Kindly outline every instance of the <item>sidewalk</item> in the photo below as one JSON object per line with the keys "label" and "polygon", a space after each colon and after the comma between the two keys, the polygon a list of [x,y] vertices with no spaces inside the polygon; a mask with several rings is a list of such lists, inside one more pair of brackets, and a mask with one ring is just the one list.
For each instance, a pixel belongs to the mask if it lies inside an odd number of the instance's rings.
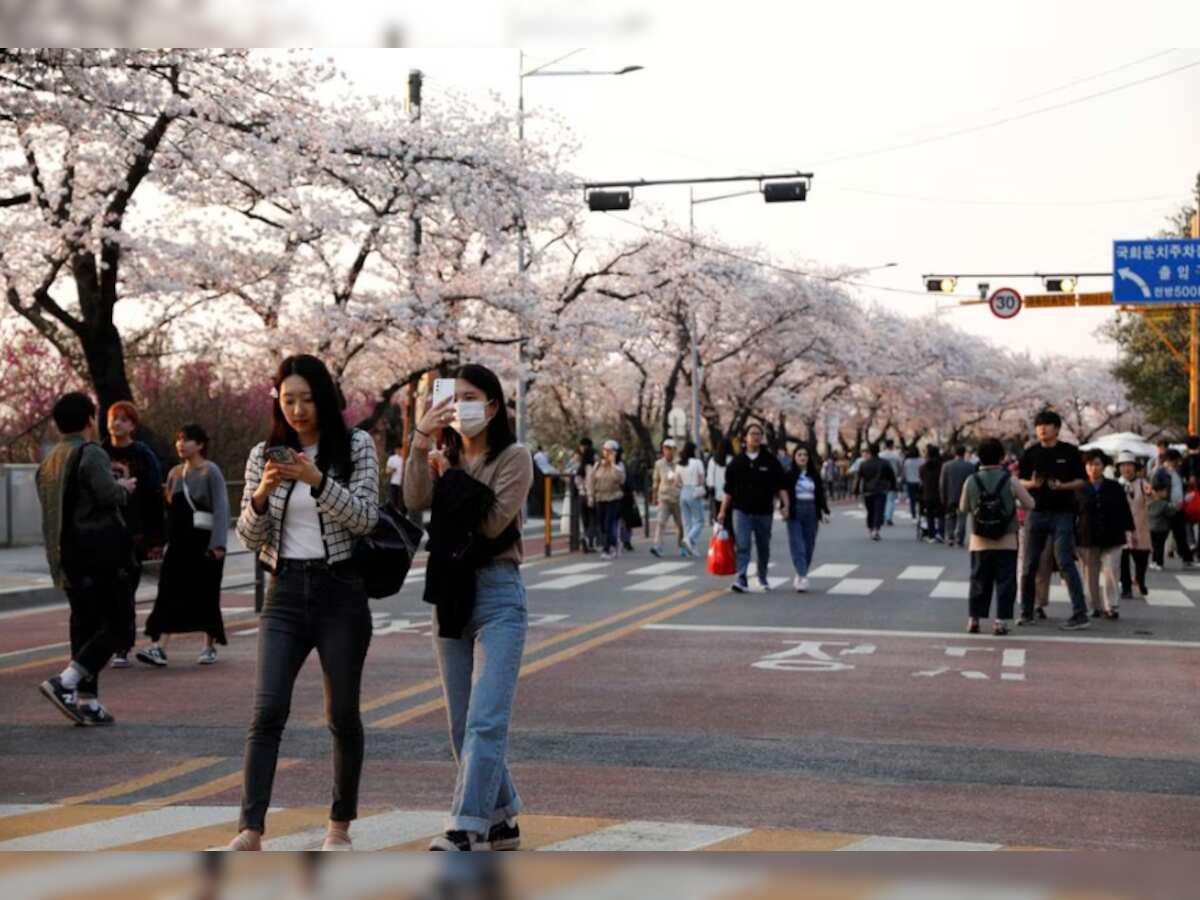
{"label": "sidewalk", "polygon": [[[66,604],[65,595],[51,583],[43,545],[0,548],[0,612],[46,606]],[[222,585],[223,590],[246,587],[254,583],[253,556],[245,551],[233,528],[228,537],[229,554],[226,559]],[[139,603],[152,602],[156,595],[159,563],[147,563],[137,597]],[[525,540],[536,540],[544,531],[544,519],[530,519],[525,522],[524,533]],[[556,517],[552,524],[554,536],[560,535],[560,519]]]}

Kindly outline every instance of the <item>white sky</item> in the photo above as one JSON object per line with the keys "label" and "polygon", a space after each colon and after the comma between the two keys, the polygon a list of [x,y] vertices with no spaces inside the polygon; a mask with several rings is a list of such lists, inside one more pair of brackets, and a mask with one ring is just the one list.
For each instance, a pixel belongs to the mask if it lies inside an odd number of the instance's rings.
{"label": "white sky", "polygon": [[[1163,226],[1165,215],[1190,197],[1200,163],[1200,66],[1062,109],[897,151],[846,159],[840,157],[979,125],[1074,100],[1200,61],[1200,49],[1167,50],[1180,35],[1200,35],[1200,4],[1168,1],[1138,5],[1106,2],[1005,3],[1000,13],[973,12],[974,4],[923,3],[924,21],[914,22],[908,5],[742,4],[717,20],[672,17],[682,4],[581,3],[555,20],[544,3],[521,0],[500,13],[469,14],[450,3],[403,24],[407,42],[471,44],[500,36],[522,41],[532,66],[593,41],[560,68],[610,69],[637,63],[646,70],[622,77],[527,78],[528,131],[536,137],[538,115],[548,113],[569,124],[582,148],[572,168],[586,180],[706,176],[801,169],[816,173],[808,203],[766,205],[756,195],[696,207],[697,228],[737,245],[756,245],[778,264],[865,267],[895,261],[900,266],[856,279],[914,294],[863,289],[861,295],[898,311],[928,315],[937,301],[920,292],[925,272],[1108,272],[1113,238],[1148,237]],[[497,93],[516,108],[517,50],[454,50],[328,51],[365,91],[401,95],[409,67],[425,70],[427,97],[444,87],[475,94]],[[1025,310],[1013,321],[999,322],[983,307],[956,307],[942,314],[963,328],[1036,353],[1113,356],[1115,350],[1093,336],[1108,310]],[[626,217],[654,226],[665,216],[687,232],[687,187],[640,189]],[[353,40],[346,18],[312,7],[330,41]],[[598,234],[634,238],[638,229],[593,215]],[[1029,293],[1042,292],[1037,280],[991,279]],[[1108,290],[1110,279],[1084,279],[1080,290]],[[708,185],[696,195],[737,190],[738,186]],[[975,295],[975,279],[960,282],[959,291]],[[364,4],[389,22],[383,4]]]}

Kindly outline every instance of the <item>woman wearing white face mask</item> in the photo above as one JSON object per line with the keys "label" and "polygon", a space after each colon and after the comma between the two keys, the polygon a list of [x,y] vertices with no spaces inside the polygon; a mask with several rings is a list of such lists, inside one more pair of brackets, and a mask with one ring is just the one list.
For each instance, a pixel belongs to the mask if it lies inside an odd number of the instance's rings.
{"label": "woman wearing white face mask", "polygon": [[[507,735],[527,629],[526,594],[519,567],[522,560],[522,508],[534,477],[530,452],[517,443],[510,426],[502,387],[495,374],[482,366],[468,365],[456,372],[456,397],[427,410],[416,426],[403,496],[410,511],[432,509],[425,600],[435,605],[435,646],[446,702],[452,748],[459,769],[445,834],[434,839],[429,849],[454,851],[518,849],[520,839],[516,819],[522,805],[507,766]],[[445,470],[431,466],[430,448],[439,437],[444,443]]]}

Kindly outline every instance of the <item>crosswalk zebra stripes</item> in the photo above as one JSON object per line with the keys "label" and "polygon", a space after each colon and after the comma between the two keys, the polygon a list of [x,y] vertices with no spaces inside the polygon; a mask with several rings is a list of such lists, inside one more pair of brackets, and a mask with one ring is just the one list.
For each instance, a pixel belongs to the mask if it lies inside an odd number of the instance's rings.
{"label": "crosswalk zebra stripes", "polygon": [[[840,850],[1000,850],[1004,844],[922,837],[851,834],[701,823],[525,815],[521,817],[524,848],[545,851],[677,851],[815,849]],[[134,805],[100,808],[85,805],[13,805],[0,807],[0,851],[158,850],[207,849],[221,846],[235,834],[239,810],[236,806],[181,805],[150,809]],[[445,811],[416,809],[366,810],[352,827],[355,850],[421,849],[444,828]],[[319,848],[324,836],[327,809],[314,807],[295,810],[271,809],[264,850],[297,851]]]}

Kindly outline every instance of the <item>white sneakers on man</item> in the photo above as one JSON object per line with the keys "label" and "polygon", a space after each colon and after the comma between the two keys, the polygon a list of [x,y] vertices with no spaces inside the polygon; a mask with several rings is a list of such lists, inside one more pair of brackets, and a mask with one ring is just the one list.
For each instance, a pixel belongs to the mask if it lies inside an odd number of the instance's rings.
{"label": "white sneakers on man", "polygon": [[796,576],[794,577],[793,584],[795,591],[802,593],[807,592],[809,588],[809,584],[808,577]]}

